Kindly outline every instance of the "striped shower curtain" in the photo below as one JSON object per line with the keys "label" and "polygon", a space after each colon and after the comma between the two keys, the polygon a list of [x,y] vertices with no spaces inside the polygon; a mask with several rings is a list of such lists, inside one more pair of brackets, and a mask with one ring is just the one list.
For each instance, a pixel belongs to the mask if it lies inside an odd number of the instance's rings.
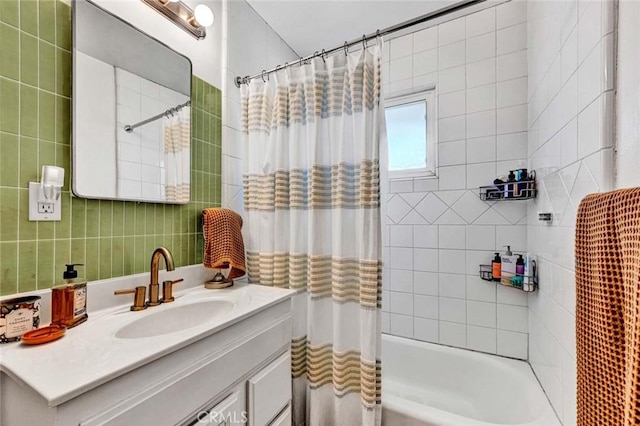
{"label": "striped shower curtain", "polygon": [[381,414],[380,316],[381,296],[381,245],[379,157],[381,114],[381,81],[380,66],[382,45],[380,41],[374,47],[347,55],[339,54],[325,59],[315,58],[307,65],[290,67],[277,73],[267,82],[257,79],[242,87],[244,138],[244,158],[245,236],[249,278],[251,282],[298,290],[293,299],[292,361],[294,425],[379,425]]}
{"label": "striped shower curtain", "polygon": [[162,122],[163,126],[164,152],[165,182],[165,200],[168,202],[185,203],[189,201],[190,197],[190,125],[191,110],[190,107],[186,106],[175,112],[164,117]]}

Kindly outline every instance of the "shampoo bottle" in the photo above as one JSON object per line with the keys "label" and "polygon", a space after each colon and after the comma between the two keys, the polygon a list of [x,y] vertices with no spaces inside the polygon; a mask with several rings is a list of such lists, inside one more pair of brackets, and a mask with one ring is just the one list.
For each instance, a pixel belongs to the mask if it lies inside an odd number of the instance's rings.
{"label": "shampoo bottle", "polygon": [[506,245],[506,253],[501,256],[501,283],[510,287],[511,283],[510,279],[516,275],[516,264],[517,256],[513,255],[510,246]]}
{"label": "shampoo bottle", "polygon": [[517,259],[516,264],[515,271],[517,276],[523,276],[525,271],[525,264],[523,256],[520,254]]}
{"label": "shampoo bottle", "polygon": [[514,171],[510,171],[507,182],[505,185],[505,191],[504,198],[513,198],[518,196],[518,187],[516,183],[516,177],[514,173]]}
{"label": "shampoo bottle", "polygon": [[493,281],[500,281],[501,273],[501,258],[499,253],[495,253],[495,257],[492,262],[492,277]]}

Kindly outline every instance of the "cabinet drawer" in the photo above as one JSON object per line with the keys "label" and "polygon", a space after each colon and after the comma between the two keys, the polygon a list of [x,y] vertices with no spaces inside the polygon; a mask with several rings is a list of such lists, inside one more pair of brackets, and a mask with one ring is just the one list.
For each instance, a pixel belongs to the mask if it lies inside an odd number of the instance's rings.
{"label": "cabinet drawer", "polygon": [[291,366],[290,355],[287,351],[287,353],[278,358],[259,372],[248,381],[248,402],[249,422],[250,426],[265,426],[288,404],[291,399]]}
{"label": "cabinet drawer", "polygon": [[242,406],[238,391],[229,396],[219,403],[212,407],[201,411],[190,421],[185,425],[190,426],[202,425],[219,426],[225,426],[235,424],[241,424],[246,422],[246,413],[242,410]]}
{"label": "cabinet drawer", "polygon": [[291,405],[289,404],[278,416],[270,425],[271,426],[291,426],[292,422],[292,420]]}

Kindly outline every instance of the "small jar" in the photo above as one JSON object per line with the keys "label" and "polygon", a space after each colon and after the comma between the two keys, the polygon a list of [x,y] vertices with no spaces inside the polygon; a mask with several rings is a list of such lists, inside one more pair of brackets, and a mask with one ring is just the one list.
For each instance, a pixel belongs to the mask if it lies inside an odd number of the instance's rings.
{"label": "small jar", "polygon": [[10,299],[0,301],[0,343],[5,343],[19,341],[22,335],[31,330],[38,328],[40,321],[40,296],[27,296],[23,297]]}

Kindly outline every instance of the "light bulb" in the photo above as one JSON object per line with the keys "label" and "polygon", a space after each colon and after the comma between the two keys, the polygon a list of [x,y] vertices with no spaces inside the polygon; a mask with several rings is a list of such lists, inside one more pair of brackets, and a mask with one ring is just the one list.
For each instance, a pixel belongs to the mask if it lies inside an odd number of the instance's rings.
{"label": "light bulb", "polygon": [[213,25],[214,19],[214,15],[210,8],[204,4],[200,4],[195,7],[194,12],[194,17],[198,24],[204,27],[209,27]]}

